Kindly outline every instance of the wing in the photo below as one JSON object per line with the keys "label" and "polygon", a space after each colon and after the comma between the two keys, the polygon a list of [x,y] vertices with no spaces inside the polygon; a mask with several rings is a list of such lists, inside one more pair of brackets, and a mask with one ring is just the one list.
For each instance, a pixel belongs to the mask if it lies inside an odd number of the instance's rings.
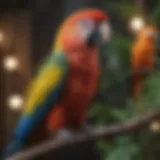
{"label": "wing", "polygon": [[67,75],[68,65],[67,60],[64,54],[62,53],[57,53],[49,56],[49,57],[43,66],[38,74],[38,75],[33,81],[27,94],[26,102],[24,106],[24,111],[22,112],[22,116],[14,134],[15,138],[22,141],[26,139],[30,134],[34,128],[37,124],[41,123],[41,122],[50,109],[52,107],[57,103],[60,97],[60,95],[63,89]]}

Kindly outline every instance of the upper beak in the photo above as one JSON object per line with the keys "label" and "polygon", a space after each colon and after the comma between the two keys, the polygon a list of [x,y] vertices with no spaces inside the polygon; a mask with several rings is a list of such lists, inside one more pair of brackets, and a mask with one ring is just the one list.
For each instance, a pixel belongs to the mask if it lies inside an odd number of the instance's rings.
{"label": "upper beak", "polygon": [[87,38],[87,42],[88,46],[92,46],[97,45],[100,38],[100,34],[98,29],[97,28],[93,29],[93,30]]}
{"label": "upper beak", "polygon": [[105,21],[101,23],[99,27],[100,35],[101,33],[102,43],[106,43],[110,41],[111,37],[111,28],[108,22]]}

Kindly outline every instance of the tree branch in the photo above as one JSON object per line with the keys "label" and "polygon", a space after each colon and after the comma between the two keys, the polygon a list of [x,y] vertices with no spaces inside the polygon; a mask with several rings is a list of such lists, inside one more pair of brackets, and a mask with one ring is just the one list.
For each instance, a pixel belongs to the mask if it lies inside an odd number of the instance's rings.
{"label": "tree branch", "polygon": [[79,133],[74,135],[72,139],[70,138],[60,138],[51,140],[51,139],[42,144],[36,146],[12,156],[12,157],[7,158],[7,160],[26,160],[31,159],[53,150],[72,145],[77,145],[86,142],[98,140],[105,138],[108,138],[112,136],[112,137],[124,134],[133,132],[134,131],[139,130],[146,126],[147,125],[152,121],[156,119],[160,118],[160,112],[158,111],[150,111],[137,120],[133,120],[127,121],[123,123],[115,124],[109,126],[96,128],[94,129],[89,133]]}

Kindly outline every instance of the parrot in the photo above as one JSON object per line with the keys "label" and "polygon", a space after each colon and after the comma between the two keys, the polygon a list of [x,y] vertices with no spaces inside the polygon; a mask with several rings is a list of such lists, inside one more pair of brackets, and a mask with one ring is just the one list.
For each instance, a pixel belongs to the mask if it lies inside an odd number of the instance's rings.
{"label": "parrot", "polygon": [[111,34],[111,29],[108,15],[102,10],[94,8],[90,8],[86,9],[83,9],[76,11],[70,15],[63,21],[56,34],[51,52],[40,67],[37,74],[33,79],[26,94],[24,106],[20,119],[13,133],[13,136],[11,141],[4,151],[6,156],[11,155],[22,150],[28,138],[29,138],[36,127],[44,122],[46,131],[49,136],[62,131],[77,130],[85,130],[88,107],[96,93],[100,76],[100,63],[99,58],[101,53],[100,49],[102,45],[107,45],[110,40]]}
{"label": "parrot", "polygon": [[[158,33],[157,27],[152,25],[147,25],[149,26],[145,26],[137,35],[134,43],[132,47],[131,56],[131,63],[133,76],[132,93],[133,98],[137,99],[140,95],[143,88],[142,87],[143,83],[145,79],[149,74],[149,73],[145,73],[145,71],[151,73],[153,71],[156,69],[156,53],[157,49]],[[144,73],[141,72],[143,72],[144,70]]]}

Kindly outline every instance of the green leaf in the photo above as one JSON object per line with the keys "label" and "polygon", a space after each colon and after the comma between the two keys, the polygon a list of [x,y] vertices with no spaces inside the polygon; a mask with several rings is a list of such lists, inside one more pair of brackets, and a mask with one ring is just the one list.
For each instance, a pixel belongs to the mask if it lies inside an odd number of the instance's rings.
{"label": "green leaf", "polygon": [[121,109],[123,110],[117,109],[112,109],[112,111],[111,111],[114,117],[116,117],[117,121],[123,122],[124,121],[129,120],[133,117],[133,113],[131,109],[129,108],[125,108],[127,109]]}
{"label": "green leaf", "polygon": [[122,136],[120,137],[119,137],[115,139],[116,147],[110,152],[109,153],[106,158],[106,160],[134,160],[134,159],[136,156],[139,150],[139,148],[137,144],[136,145],[131,136]]}
{"label": "green leaf", "polygon": [[94,104],[89,111],[88,114],[89,117],[92,117],[100,115],[103,111],[104,113],[104,108],[102,104],[100,103],[94,103]]}
{"label": "green leaf", "polygon": [[[159,22],[160,16],[160,7],[157,7],[153,12],[150,17],[152,23],[158,26],[160,26],[160,20]],[[160,6],[160,5],[159,4],[159,6]]]}
{"label": "green leaf", "polygon": [[134,6],[131,2],[132,1],[122,1],[119,3],[116,2],[118,1],[113,2],[115,1],[111,1],[107,3],[107,8],[109,9],[113,9],[111,10],[118,14],[121,18],[127,18],[132,15],[132,14],[137,12],[136,8]]}

